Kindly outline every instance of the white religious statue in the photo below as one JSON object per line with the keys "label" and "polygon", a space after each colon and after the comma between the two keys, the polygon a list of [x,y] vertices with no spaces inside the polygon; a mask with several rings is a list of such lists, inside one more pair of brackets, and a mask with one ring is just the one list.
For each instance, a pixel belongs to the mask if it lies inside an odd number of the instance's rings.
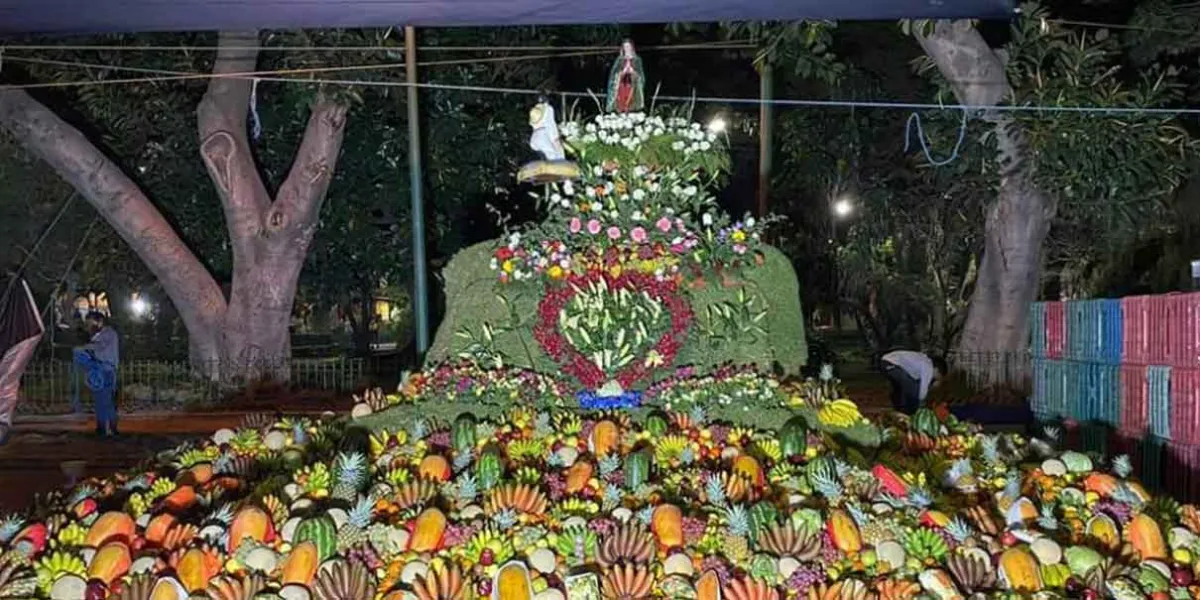
{"label": "white religious statue", "polygon": [[518,172],[517,177],[519,181],[530,183],[540,183],[545,184],[579,178],[579,170],[576,164],[566,159],[564,145],[555,120],[555,110],[543,96],[530,112],[530,124],[533,129],[529,146],[544,158],[525,164]]}
{"label": "white religious statue", "polygon": [[543,155],[544,159],[548,161],[561,161],[566,159],[560,135],[555,119],[555,113],[553,108],[544,98],[530,111],[530,125],[534,128],[530,140],[531,148]]}

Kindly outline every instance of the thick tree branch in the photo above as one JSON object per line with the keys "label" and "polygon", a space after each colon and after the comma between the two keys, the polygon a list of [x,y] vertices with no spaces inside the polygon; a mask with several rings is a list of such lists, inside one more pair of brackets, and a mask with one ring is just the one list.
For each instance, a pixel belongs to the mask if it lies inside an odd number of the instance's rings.
{"label": "thick tree branch", "polygon": [[270,211],[266,226],[269,232],[291,229],[300,233],[304,242],[300,252],[305,250],[315,231],[320,208],[332,178],[344,136],[347,108],[324,95],[318,95],[312,106],[310,117],[301,143],[289,173],[278,192],[275,204]]}
{"label": "thick tree branch", "polygon": [[210,79],[207,90],[197,109],[198,125],[202,156],[223,203],[228,230],[236,257],[253,258],[253,240],[257,238],[270,205],[270,198],[258,172],[247,136],[246,121],[253,82],[249,79],[220,76],[251,72],[256,69],[259,43],[257,32],[221,32],[219,39],[219,47],[212,73],[217,76]]}
{"label": "thick tree branch", "polygon": [[127,177],[114,162],[104,155],[78,131],[23,91],[15,89],[0,89],[0,127],[4,127],[28,150],[48,163],[90,203],[134,250],[162,285],[180,313],[189,331],[196,335],[211,329],[220,319],[225,308],[225,301],[220,289],[210,275],[134,182]]}

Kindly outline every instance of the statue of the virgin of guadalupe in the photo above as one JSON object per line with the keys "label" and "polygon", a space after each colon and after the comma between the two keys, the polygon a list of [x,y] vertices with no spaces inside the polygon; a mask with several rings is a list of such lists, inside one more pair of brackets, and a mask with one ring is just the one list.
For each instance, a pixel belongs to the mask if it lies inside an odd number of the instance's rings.
{"label": "statue of the virgin of guadalupe", "polygon": [[615,60],[610,71],[606,102],[606,111],[624,113],[643,110],[644,104],[644,78],[642,62],[635,50],[632,41],[626,39],[622,44],[620,54]]}

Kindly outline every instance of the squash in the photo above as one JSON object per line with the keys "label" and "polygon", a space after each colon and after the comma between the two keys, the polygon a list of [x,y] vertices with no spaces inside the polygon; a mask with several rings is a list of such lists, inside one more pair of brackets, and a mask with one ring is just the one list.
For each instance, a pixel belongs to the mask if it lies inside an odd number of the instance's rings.
{"label": "squash", "polygon": [[179,513],[186,511],[194,506],[198,500],[194,487],[190,485],[181,485],[165,497],[162,501],[163,506],[168,510],[172,512]]}
{"label": "squash", "polygon": [[196,593],[206,588],[209,582],[219,571],[221,566],[218,557],[199,548],[191,548],[181,557],[176,568],[176,572],[182,585],[191,593]]}
{"label": "squash", "polygon": [[168,531],[176,524],[177,520],[171,513],[161,513],[151,519],[147,525],[143,536],[147,542],[157,545],[162,543],[165,538]]}
{"label": "squash", "polygon": [[756,486],[763,486],[766,482],[765,474],[759,462],[751,456],[743,454],[738,456],[734,459],[732,469],[734,473],[741,475],[747,478]]}
{"label": "squash", "polygon": [[719,577],[715,571],[709,570],[703,573],[696,584],[696,600],[722,600],[722,592],[721,583]]}

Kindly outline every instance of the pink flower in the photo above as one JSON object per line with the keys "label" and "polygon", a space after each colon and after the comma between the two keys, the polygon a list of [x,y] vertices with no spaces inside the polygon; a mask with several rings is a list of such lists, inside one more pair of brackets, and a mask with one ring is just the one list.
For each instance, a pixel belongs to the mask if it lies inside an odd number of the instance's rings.
{"label": "pink flower", "polygon": [[595,219],[591,219],[587,224],[587,228],[588,232],[594,235],[600,233],[602,227],[600,222]]}
{"label": "pink flower", "polygon": [[569,225],[569,229],[571,233],[579,233],[582,228],[582,224],[581,220],[577,217],[571,219]]}
{"label": "pink flower", "polygon": [[631,230],[630,234],[632,239],[636,242],[641,243],[645,242],[647,238],[647,234],[643,227],[636,227]]}
{"label": "pink flower", "polygon": [[621,236],[621,231],[619,227],[615,226],[610,226],[607,230],[607,234],[610,239],[615,240],[619,239]]}
{"label": "pink flower", "polygon": [[670,219],[666,217],[662,217],[656,222],[656,226],[661,232],[665,233],[669,231],[672,227],[672,223]]}

